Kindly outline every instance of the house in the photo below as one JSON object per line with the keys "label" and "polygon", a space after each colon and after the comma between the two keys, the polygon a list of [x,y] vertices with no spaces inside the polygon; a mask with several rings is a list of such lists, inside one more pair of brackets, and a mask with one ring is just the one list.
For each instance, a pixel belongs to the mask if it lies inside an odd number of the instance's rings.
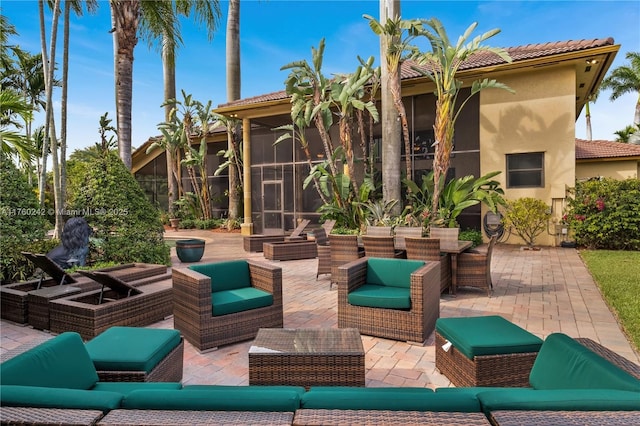
{"label": "house", "polygon": [[[577,175],[575,124],[588,98],[597,89],[620,48],[611,38],[535,44],[506,48],[513,60],[510,64],[493,55],[477,55],[462,65],[457,76],[464,82],[463,89],[468,92],[472,81],[485,78],[496,79],[512,88],[516,93],[494,89],[484,90],[467,103],[456,123],[454,149],[452,154],[450,176],[481,175],[498,170],[503,172],[497,177],[505,191],[506,198],[535,197],[547,203],[555,216],[560,215],[565,202],[567,188],[573,186]],[[312,185],[303,190],[303,181],[308,175],[309,165],[298,142],[292,139],[273,145],[284,132],[273,129],[291,122],[289,97],[281,91],[219,105],[215,112],[242,120],[243,157],[245,164],[243,234],[260,233],[294,228],[297,218],[319,219],[316,211],[322,203]],[[430,170],[433,157],[433,126],[436,107],[432,81],[414,70],[409,62],[403,62],[401,72],[403,102],[406,108],[412,144],[410,155],[416,179]],[[163,152],[145,153],[150,140],[133,154],[133,171],[144,189],[161,205],[166,205],[166,163]],[[226,134],[220,131],[209,136],[209,182],[214,193],[223,194],[227,187],[226,177],[213,175],[220,160],[215,154],[226,147]],[[324,153],[317,131],[310,128],[306,133],[313,162],[323,161]],[[484,211],[479,207],[466,211],[460,218],[461,226],[480,229]],[[543,245],[553,245],[557,239],[551,223],[548,231],[538,242]],[[381,127],[379,123],[373,127],[373,139],[380,141]],[[224,201],[221,197],[214,207],[224,211]],[[330,131],[334,140],[338,140],[337,125]],[[374,147],[368,154],[381,157]]]}
{"label": "house", "polygon": [[640,175],[640,145],[600,140],[590,141],[580,139],[576,139],[576,179],[580,180],[598,177],[606,177],[623,180],[630,178],[638,178]]}

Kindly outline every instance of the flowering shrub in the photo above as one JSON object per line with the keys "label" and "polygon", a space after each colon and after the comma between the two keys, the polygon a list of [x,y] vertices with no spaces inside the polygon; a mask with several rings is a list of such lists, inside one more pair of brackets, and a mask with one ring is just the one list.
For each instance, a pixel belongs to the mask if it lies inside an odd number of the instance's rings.
{"label": "flowering shrub", "polygon": [[640,250],[640,179],[617,180],[605,178],[583,182],[578,182],[571,192],[573,196],[569,201],[569,208],[565,216],[573,231],[577,245],[590,248],[636,250]]}
{"label": "flowering shrub", "polygon": [[514,200],[507,201],[506,211],[503,220],[505,227],[510,228],[530,247],[534,247],[536,238],[545,231],[548,221],[551,216],[549,207],[541,200],[529,197],[524,197]]}

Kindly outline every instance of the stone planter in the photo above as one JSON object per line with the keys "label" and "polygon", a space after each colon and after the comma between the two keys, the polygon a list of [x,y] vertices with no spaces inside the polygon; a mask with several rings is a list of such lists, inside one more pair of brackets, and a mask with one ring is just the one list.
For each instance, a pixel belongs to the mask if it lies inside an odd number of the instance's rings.
{"label": "stone planter", "polygon": [[170,220],[169,218],[170,226],[174,231],[178,231],[179,228],[180,220],[179,218],[171,218]]}
{"label": "stone planter", "polygon": [[187,263],[200,261],[204,253],[205,245],[205,241],[201,239],[186,239],[182,240],[176,240],[176,253],[181,262]]}

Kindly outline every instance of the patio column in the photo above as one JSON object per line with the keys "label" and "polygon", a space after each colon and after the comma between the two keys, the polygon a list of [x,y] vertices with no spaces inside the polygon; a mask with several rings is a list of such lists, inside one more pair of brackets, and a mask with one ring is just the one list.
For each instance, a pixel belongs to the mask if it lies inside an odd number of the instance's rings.
{"label": "patio column", "polygon": [[244,117],[242,121],[243,159],[244,168],[243,179],[243,189],[244,211],[244,219],[241,225],[241,235],[249,235],[253,234],[253,229],[251,205],[251,167],[250,144],[250,130],[251,128],[250,119]]}

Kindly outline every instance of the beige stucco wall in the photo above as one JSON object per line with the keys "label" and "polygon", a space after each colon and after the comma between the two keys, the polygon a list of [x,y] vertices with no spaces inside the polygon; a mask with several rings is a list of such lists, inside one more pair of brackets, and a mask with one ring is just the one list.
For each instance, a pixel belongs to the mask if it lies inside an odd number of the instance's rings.
{"label": "beige stucco wall", "polygon": [[622,180],[630,178],[638,178],[640,163],[636,159],[632,160],[605,161],[593,162],[581,162],[576,165],[576,179],[583,179],[602,176]]}
{"label": "beige stucco wall", "polygon": [[[482,175],[497,170],[503,171],[497,177],[505,191],[505,199],[512,200],[522,197],[531,197],[541,199],[551,207],[556,218],[561,216],[567,187],[575,186],[575,71],[569,67],[549,69],[538,69],[533,72],[525,72],[496,78],[516,91],[514,95],[504,90],[491,89],[480,92],[480,148],[481,154],[480,167]],[[527,152],[544,152],[545,165],[544,187],[511,189],[506,187],[506,154]],[[557,236],[550,235],[546,231],[535,240],[537,245],[556,245],[560,242]],[[522,240],[513,234],[508,243],[522,244]],[[554,232],[553,222],[549,222],[549,232]]]}

